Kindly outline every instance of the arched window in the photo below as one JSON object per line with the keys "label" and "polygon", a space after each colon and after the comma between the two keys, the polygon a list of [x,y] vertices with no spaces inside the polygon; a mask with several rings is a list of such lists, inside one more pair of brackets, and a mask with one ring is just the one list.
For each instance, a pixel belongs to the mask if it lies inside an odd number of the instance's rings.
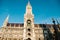
{"label": "arched window", "polygon": [[31,40],[31,38],[26,39],[29,40]]}
{"label": "arched window", "polygon": [[31,20],[27,20],[27,26],[30,26],[31,24]]}
{"label": "arched window", "polygon": [[30,27],[29,29],[28,27],[28,31],[31,31]]}
{"label": "arched window", "polygon": [[29,36],[32,36],[30,35],[32,34],[28,33]]}

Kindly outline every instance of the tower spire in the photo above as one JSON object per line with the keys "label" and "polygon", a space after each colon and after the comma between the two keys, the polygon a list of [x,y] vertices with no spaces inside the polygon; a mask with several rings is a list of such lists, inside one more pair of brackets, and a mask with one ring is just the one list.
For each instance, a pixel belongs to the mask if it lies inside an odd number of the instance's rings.
{"label": "tower spire", "polygon": [[29,0],[28,1],[28,3],[26,7],[26,13],[32,14],[32,7]]}
{"label": "tower spire", "polygon": [[3,24],[3,28],[4,27],[7,25],[9,17],[9,15],[8,15],[5,20]]}
{"label": "tower spire", "polygon": [[30,0],[28,0],[28,5],[30,5]]}
{"label": "tower spire", "polygon": [[31,6],[30,1],[31,0],[28,0],[28,2],[27,6]]}

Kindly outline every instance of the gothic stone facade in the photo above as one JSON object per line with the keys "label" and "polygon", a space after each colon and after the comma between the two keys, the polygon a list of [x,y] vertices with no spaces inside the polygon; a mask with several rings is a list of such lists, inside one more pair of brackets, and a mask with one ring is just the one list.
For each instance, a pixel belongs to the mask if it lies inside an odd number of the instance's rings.
{"label": "gothic stone facade", "polygon": [[[26,11],[24,15],[24,23],[8,23],[8,20],[9,16],[6,18],[4,22],[2,27],[0,29],[0,40],[44,40],[45,39],[44,36],[44,30],[43,32],[44,29],[42,24],[34,24],[34,16],[32,12],[32,5],[31,7],[30,3],[29,1],[26,7]],[[49,29],[53,35],[54,32],[54,28],[53,30],[52,24],[46,24],[47,28],[49,28]],[[45,33],[47,34],[46,30]],[[46,36],[46,35],[45,34],[45,36]]]}

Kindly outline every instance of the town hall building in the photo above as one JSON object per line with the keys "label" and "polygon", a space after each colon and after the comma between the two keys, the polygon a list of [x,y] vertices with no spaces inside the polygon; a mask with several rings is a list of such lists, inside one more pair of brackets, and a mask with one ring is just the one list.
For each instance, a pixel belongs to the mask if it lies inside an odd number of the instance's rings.
{"label": "town hall building", "polygon": [[9,17],[8,15],[4,22],[1,28],[0,29],[0,40],[49,40],[47,39],[53,40],[54,38],[53,33],[54,35],[54,29],[52,25],[54,24],[34,24],[34,14],[32,12],[32,7],[29,1],[28,2],[28,3],[26,7],[26,11],[24,15],[24,23],[20,24],[22,23],[9,23],[8,21]]}

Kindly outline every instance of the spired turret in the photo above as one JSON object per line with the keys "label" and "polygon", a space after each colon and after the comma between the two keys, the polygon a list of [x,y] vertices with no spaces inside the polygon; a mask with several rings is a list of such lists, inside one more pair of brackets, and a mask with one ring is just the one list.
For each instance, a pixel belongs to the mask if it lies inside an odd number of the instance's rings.
{"label": "spired turret", "polygon": [[26,7],[26,13],[32,13],[32,7],[29,1],[28,2],[28,3]]}
{"label": "spired turret", "polygon": [[34,18],[34,14],[32,12],[32,7],[30,3],[30,1],[28,1],[28,4],[26,6],[26,11],[24,17],[24,19],[28,17],[29,18]]}
{"label": "spired turret", "polygon": [[9,16],[10,15],[8,15],[5,20],[2,27],[6,27],[8,22]]}

